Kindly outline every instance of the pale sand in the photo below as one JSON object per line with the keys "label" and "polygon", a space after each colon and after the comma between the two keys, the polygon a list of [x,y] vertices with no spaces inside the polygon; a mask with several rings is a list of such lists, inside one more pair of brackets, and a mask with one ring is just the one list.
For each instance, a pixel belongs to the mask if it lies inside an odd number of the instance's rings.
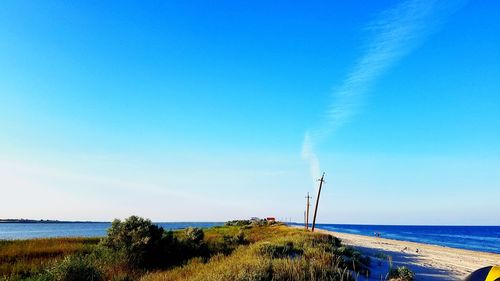
{"label": "pale sand", "polygon": [[[383,280],[389,269],[389,262],[383,259],[381,253],[392,257],[392,262],[394,266],[406,266],[416,273],[416,280],[462,280],[473,271],[482,267],[494,265],[500,265],[500,254],[472,251],[427,244],[418,243],[389,239],[350,234],[321,230],[317,230],[323,232],[328,233],[341,239],[343,244],[349,245],[354,247],[364,254],[372,257],[371,266],[372,275],[368,278],[359,276],[358,280]],[[403,250],[406,246],[407,250]]]}

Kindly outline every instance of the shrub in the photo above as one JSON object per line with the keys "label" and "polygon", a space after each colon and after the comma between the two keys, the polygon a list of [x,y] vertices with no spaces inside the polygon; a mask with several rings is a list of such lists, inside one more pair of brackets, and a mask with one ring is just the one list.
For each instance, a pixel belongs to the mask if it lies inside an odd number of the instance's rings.
{"label": "shrub", "polygon": [[272,258],[281,258],[294,257],[294,256],[302,254],[303,250],[294,248],[294,246],[293,242],[289,241],[288,241],[283,245],[279,244],[267,243],[262,244],[260,248],[260,254],[268,256]]}
{"label": "shrub", "polygon": [[246,238],[245,233],[244,234],[243,230],[241,230],[234,236],[233,241],[238,244],[247,244],[248,242]]}
{"label": "shrub", "polygon": [[[352,247],[346,246],[341,246],[337,248],[334,247],[332,252],[336,255],[341,256],[345,267],[364,275],[369,274],[369,267],[371,260],[369,256],[364,256],[357,250]],[[333,240],[336,245],[337,241],[333,238]],[[340,240],[336,239],[339,241],[337,245],[340,245]]]}
{"label": "shrub", "polygon": [[154,225],[150,220],[141,218],[136,216],[132,216],[123,221],[116,219],[113,221],[111,226],[106,233],[108,233],[107,237],[103,239],[102,244],[110,249],[123,252],[128,263],[132,266],[150,266],[157,263],[162,254],[162,239],[164,232],[163,228]]}
{"label": "shrub", "polygon": [[[82,256],[69,256],[65,258],[52,270],[53,280],[58,281],[97,281],[101,279],[101,274],[97,268],[89,260]],[[43,275],[37,280],[44,280],[51,279]]]}
{"label": "shrub", "polygon": [[204,233],[202,229],[198,228],[190,228],[192,227],[185,229],[186,235],[186,240],[188,240],[190,242],[196,243],[196,244],[200,243],[203,239],[204,237]]}
{"label": "shrub", "polygon": [[414,273],[409,269],[405,266],[400,266],[402,267],[392,268],[391,268],[388,274],[388,278],[389,280],[408,281],[413,281],[414,279]]}
{"label": "shrub", "polygon": [[114,280],[121,277],[126,276],[130,273],[133,273],[133,268],[130,267],[127,260],[125,252],[121,250],[117,251],[101,245],[94,249],[94,251],[87,256],[97,267],[101,273],[102,279],[109,280]]}
{"label": "shrub", "polygon": [[187,228],[185,231],[185,238],[179,241],[179,245],[177,253],[177,257],[182,261],[184,261],[194,257],[198,257],[209,258],[213,254],[213,250],[220,248],[213,243],[210,243],[210,246],[203,240],[205,235],[202,229],[198,228]]}
{"label": "shrub", "polygon": [[335,247],[340,247],[341,245],[341,240],[338,238],[331,235],[327,235],[325,239],[327,240],[327,242],[331,244]]}
{"label": "shrub", "polygon": [[253,221],[249,220],[232,220],[234,221],[229,221],[224,224],[227,226],[251,226],[251,225]]}

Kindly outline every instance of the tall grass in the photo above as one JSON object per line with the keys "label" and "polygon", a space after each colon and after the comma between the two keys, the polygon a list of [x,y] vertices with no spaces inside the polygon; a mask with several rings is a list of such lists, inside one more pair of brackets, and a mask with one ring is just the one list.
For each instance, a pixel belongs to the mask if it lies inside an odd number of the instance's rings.
{"label": "tall grass", "polygon": [[143,267],[131,266],[126,258],[127,252],[108,247],[99,242],[100,238],[66,238],[5,241],[0,241],[0,279],[13,280],[59,280],[64,281],[87,276],[95,281],[104,280],[176,281],[184,280],[193,281],[278,281],[284,280],[309,281],[343,281],[352,280],[356,274],[368,274],[368,259],[352,248],[341,245],[340,240],[326,234],[312,233],[282,225],[231,225],[206,229],[203,234],[194,230],[173,232],[172,244],[163,244],[173,248],[164,253],[171,253],[159,266],[152,267],[148,266]]}
{"label": "tall grass", "polygon": [[[337,246],[331,236],[323,234],[315,234],[282,226],[268,226],[243,230],[253,243],[248,246],[239,246],[231,255],[216,255],[206,262],[202,260],[193,260],[182,267],[178,268],[150,273],[142,277],[140,281],[178,281],[182,280],[199,281],[236,281],[295,280],[299,281],[314,280],[323,281],[330,280],[353,280],[349,264],[344,260],[354,258],[344,256],[336,252]],[[235,229],[227,228],[222,231],[227,234]],[[355,251],[345,251],[345,254],[351,254]]]}
{"label": "tall grass", "polygon": [[99,238],[51,238],[49,239],[11,240],[0,240],[0,276],[9,276],[16,275],[25,276],[33,274],[41,270],[68,255],[79,253],[90,253],[94,245],[99,242]]}

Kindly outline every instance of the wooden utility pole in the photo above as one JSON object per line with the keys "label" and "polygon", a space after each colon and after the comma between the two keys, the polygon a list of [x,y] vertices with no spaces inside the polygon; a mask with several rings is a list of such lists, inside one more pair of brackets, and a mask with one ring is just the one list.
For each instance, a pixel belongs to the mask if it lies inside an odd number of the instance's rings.
{"label": "wooden utility pole", "polygon": [[306,212],[304,209],[304,218],[303,216],[304,227],[306,224]]}
{"label": "wooden utility pole", "polygon": [[314,232],[315,228],[315,226],[317,214],[318,207],[320,196],[321,191],[323,183],[324,183],[324,172],[322,176],[318,181],[320,182],[317,198],[316,201],[314,214],[312,228],[312,232]]}
{"label": "wooden utility pole", "polygon": [[306,204],[305,221],[305,229],[308,230],[309,222],[309,214],[310,200],[311,196],[310,198],[309,193],[307,193],[306,200]]}

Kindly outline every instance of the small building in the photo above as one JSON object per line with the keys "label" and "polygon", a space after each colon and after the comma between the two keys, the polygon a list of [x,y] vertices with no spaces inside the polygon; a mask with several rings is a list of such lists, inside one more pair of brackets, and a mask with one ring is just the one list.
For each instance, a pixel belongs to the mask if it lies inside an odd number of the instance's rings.
{"label": "small building", "polygon": [[275,221],[277,220],[273,217],[267,217],[266,220],[269,221]]}

